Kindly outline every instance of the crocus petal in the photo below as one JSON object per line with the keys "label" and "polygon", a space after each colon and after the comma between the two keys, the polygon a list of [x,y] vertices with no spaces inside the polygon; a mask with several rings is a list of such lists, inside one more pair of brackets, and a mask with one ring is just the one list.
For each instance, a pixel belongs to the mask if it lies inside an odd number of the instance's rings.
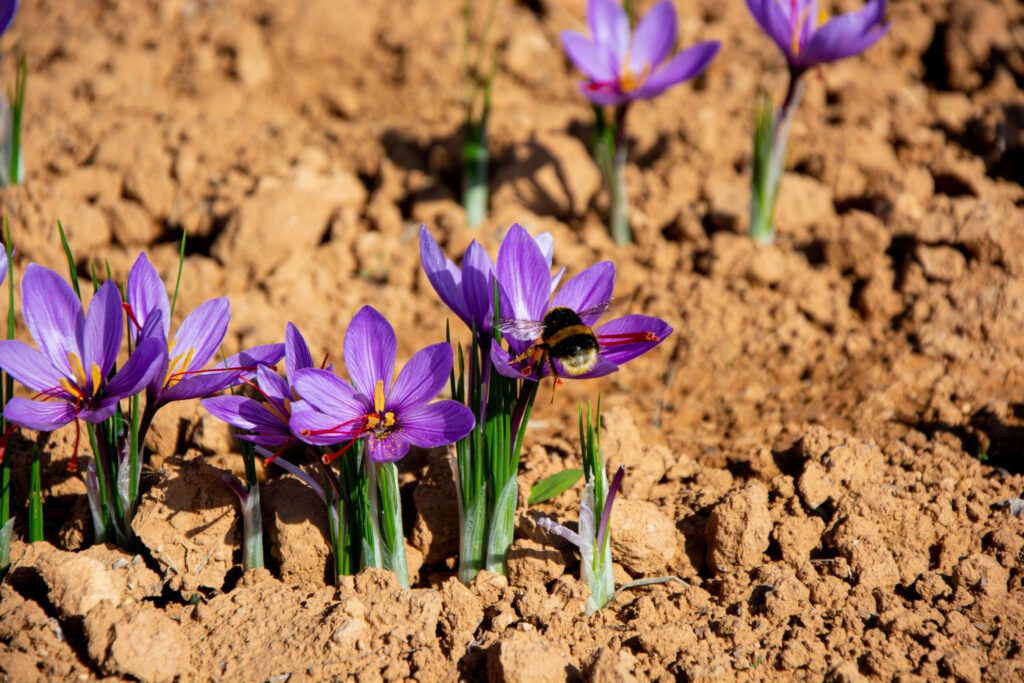
{"label": "crocus petal", "polygon": [[42,392],[58,388],[62,375],[54,369],[48,358],[35,349],[21,341],[13,340],[2,340],[0,344],[0,367],[7,373],[23,385],[36,392]]}
{"label": "crocus petal", "polygon": [[203,407],[214,417],[239,429],[261,432],[287,432],[287,425],[279,417],[260,402],[247,397],[234,395],[227,395],[207,398],[201,400]]}
{"label": "crocus petal", "polygon": [[304,403],[321,412],[330,415],[336,424],[358,418],[368,413],[372,406],[367,404],[366,399],[358,394],[352,386],[332,373],[318,368],[297,371],[293,385]]}
{"label": "crocus petal", "polygon": [[329,446],[349,440],[339,434],[339,419],[333,415],[327,415],[317,410],[305,400],[292,403],[292,412],[289,424],[292,433],[295,437],[308,444],[319,446]]}
{"label": "crocus petal", "polygon": [[52,270],[33,263],[27,267],[22,283],[22,298],[23,316],[30,332],[40,349],[50,360],[51,364],[68,377],[74,376],[67,355],[73,352],[80,360],[84,322],[84,316],[81,304],[70,285]]}
{"label": "crocus petal", "polygon": [[[567,379],[577,380],[592,379],[602,377],[614,373],[619,369],[617,364],[600,355],[592,369],[586,372],[576,375],[568,374],[557,360],[555,361],[560,377]],[[540,374],[541,377],[547,377],[550,373],[546,363],[545,367]]]}
{"label": "crocus petal", "polygon": [[588,21],[595,43],[603,46],[611,52],[616,68],[621,65],[627,54],[629,47],[630,27],[629,18],[623,6],[615,0],[589,0],[587,10]]}
{"label": "crocus petal", "polygon": [[772,40],[776,43],[790,62],[792,58],[793,23],[790,21],[789,4],[778,0],[747,0],[747,5],[755,19]]}
{"label": "crocus petal", "polygon": [[345,335],[343,349],[345,366],[356,390],[364,396],[372,400],[376,383],[382,380],[386,388],[391,382],[397,350],[397,341],[392,326],[379,312],[369,306],[364,306],[353,318]]}
{"label": "crocus petal", "polygon": [[638,24],[633,35],[630,52],[630,67],[634,74],[639,75],[648,69],[653,69],[664,60],[675,43],[677,22],[676,13],[671,0],[663,0],[651,8]]}
{"label": "crocus petal", "polygon": [[[614,287],[615,273],[615,267],[612,261],[603,261],[589,267],[572,278],[557,292],[552,301],[552,307],[567,307],[579,313],[605,303],[611,300]],[[584,324],[591,325],[600,317],[600,313],[582,316]]]}
{"label": "crocus petal", "polygon": [[287,381],[267,366],[261,366],[257,369],[256,376],[256,381],[261,391],[275,406],[279,410],[284,410],[284,402],[291,400],[291,390]]}
{"label": "crocus petal", "polygon": [[107,396],[101,400],[97,406],[90,408],[83,408],[77,412],[77,418],[95,425],[103,422],[110,418],[115,412],[119,404],[120,398],[116,396]]}
{"label": "crocus petal", "polygon": [[187,377],[168,387],[161,389],[159,393],[159,404],[165,404],[171,402],[212,396],[224,390],[241,382],[244,373],[237,371],[220,371],[193,375]]}
{"label": "crocus petal", "polygon": [[502,242],[499,251],[497,263],[497,277],[501,287],[501,307],[500,316],[505,319],[541,320],[547,309],[546,305],[550,295],[550,270],[539,246],[520,225],[514,224]]}
{"label": "crocus petal", "polygon": [[[601,345],[601,355],[617,365],[621,365],[647,352],[659,344],[673,332],[673,328],[661,319],[649,316],[636,314],[631,314],[609,321],[595,330]],[[621,343],[622,338],[614,339],[601,339],[610,335],[638,334],[651,333],[657,340]]]}
{"label": "crocus petal", "polygon": [[154,337],[150,337],[141,340],[125,364],[107,384],[104,390],[105,395],[118,398],[133,396],[141,391],[151,382],[153,378],[164,366],[165,350],[159,339]]}
{"label": "crocus petal", "polygon": [[366,451],[372,461],[380,463],[395,462],[402,459],[408,452],[410,444],[402,432],[394,432],[378,438],[373,432],[368,435],[366,441]]}
{"label": "crocus petal", "polygon": [[886,4],[883,0],[876,0],[867,4],[859,10],[833,17],[817,30],[810,39],[805,49],[799,56],[800,64],[808,66],[833,61],[861,53],[884,36],[889,27],[879,25],[884,15]]}
{"label": "crocus petal", "polygon": [[580,81],[578,85],[580,92],[594,104],[601,106],[616,106],[625,102],[632,98],[625,95],[618,90],[616,86],[605,83],[597,83],[590,81]]}
{"label": "crocus petal", "polygon": [[247,441],[257,445],[273,448],[283,445],[292,440],[293,436],[287,426],[283,426],[280,431],[266,431],[256,434],[236,434],[235,437],[241,440]]}
{"label": "crocus petal", "polygon": [[9,260],[7,255],[5,246],[0,242],[0,284],[6,279],[9,267]]}
{"label": "crocus petal", "polygon": [[566,267],[563,266],[551,279],[550,292],[553,295],[557,289],[560,282],[566,271]]}
{"label": "crocus petal", "polygon": [[17,0],[7,0],[4,2],[0,3],[0,36],[7,31],[13,21],[19,4]]}
{"label": "crocus petal", "polygon": [[535,242],[542,253],[549,269],[553,266],[554,239],[550,232],[544,231],[533,238]]}
{"label": "crocus petal", "polygon": [[109,280],[101,286],[92,299],[85,321],[83,339],[83,366],[90,380],[93,364],[99,366],[101,379],[105,379],[116,361],[123,333],[121,300],[116,284]]}
{"label": "crocus petal", "polygon": [[596,44],[586,37],[574,31],[565,31],[560,34],[563,47],[567,55],[577,69],[583,73],[588,79],[599,82],[612,81],[616,80],[616,73],[611,61],[611,52],[600,45]]}
{"label": "crocus petal", "polygon": [[227,297],[220,297],[205,302],[189,314],[179,327],[172,342],[171,353],[172,358],[191,351],[192,355],[186,367],[179,367],[175,370],[192,370],[204,368],[220,347],[226,333],[230,318],[230,304]]}
{"label": "crocus petal", "polygon": [[703,72],[718,53],[720,46],[719,41],[706,41],[695,45],[676,54],[672,59],[656,70],[634,94],[638,98],[650,98],[659,94],[668,88],[681,82],[694,78]]}
{"label": "crocus petal", "polygon": [[420,237],[420,249],[421,263],[429,281],[443,302],[459,317],[470,326],[471,320],[464,301],[461,288],[461,274],[459,270],[451,260],[445,257],[440,247],[430,234],[425,226],[421,226]]}
{"label": "crocus petal", "polygon": [[387,408],[399,414],[423,404],[437,396],[449,380],[453,362],[452,348],[448,343],[442,342],[427,347],[417,352],[404,366],[387,397]]}
{"label": "crocus petal", "polygon": [[470,245],[463,257],[461,291],[468,319],[467,324],[481,332],[490,332],[493,321],[494,279],[494,266],[489,256],[481,245],[475,239]]}
{"label": "crocus petal", "polygon": [[126,291],[127,302],[132,311],[139,326],[144,327],[152,315],[161,315],[164,338],[168,338],[170,333],[170,304],[166,289],[155,268],[143,251],[138,257],[131,269],[127,278]]}
{"label": "crocus petal", "polygon": [[492,345],[490,354],[490,358],[493,366],[496,371],[503,376],[513,379],[524,379],[532,381],[536,381],[538,377],[534,375],[528,375],[524,374],[515,366],[511,365],[512,356],[496,340],[492,340]]}
{"label": "crocus petal", "polygon": [[271,343],[273,344],[257,345],[228,357],[224,362],[218,365],[236,370],[240,373],[239,378],[253,379],[258,368],[262,366],[269,366],[273,368],[285,355],[285,345],[281,343]]}
{"label": "crocus petal", "polygon": [[44,401],[35,401],[18,397],[9,400],[3,411],[4,417],[10,422],[26,428],[44,432],[50,432],[72,421],[75,417],[74,407],[64,400]]}
{"label": "crocus petal", "polygon": [[303,336],[295,325],[290,322],[286,326],[285,343],[285,353],[286,375],[291,382],[297,370],[314,367],[314,362],[307,344]]}
{"label": "crocus petal", "polygon": [[465,406],[453,400],[444,400],[425,405],[404,413],[399,417],[402,436],[414,445],[425,448],[444,446],[456,442],[471,432],[475,423],[472,412]]}

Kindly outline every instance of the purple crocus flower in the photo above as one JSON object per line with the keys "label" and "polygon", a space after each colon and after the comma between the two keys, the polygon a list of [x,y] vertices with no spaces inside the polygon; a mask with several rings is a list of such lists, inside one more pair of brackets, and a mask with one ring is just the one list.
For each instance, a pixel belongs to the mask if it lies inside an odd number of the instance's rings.
{"label": "purple crocus flower", "polygon": [[257,346],[229,357],[225,362],[206,367],[221,346],[230,320],[230,304],[225,296],[204,302],[184,319],[174,335],[170,337],[170,303],[162,280],[143,252],[133,266],[127,279],[127,295],[128,311],[133,323],[133,335],[137,340],[149,335],[160,338],[164,350],[162,372],[155,374],[147,391],[147,414],[170,402],[212,395],[254,376],[259,366],[275,364],[284,354],[284,345],[279,343]]}
{"label": "purple crocus flower", "polygon": [[[424,224],[420,232],[421,262],[428,279],[444,303],[470,328],[476,330],[481,337],[490,337],[493,321],[494,275],[494,264],[480,243],[473,239],[463,256],[461,268],[445,255]],[[544,256],[549,274],[553,261],[553,237],[545,231],[533,239]],[[564,268],[551,278],[550,289],[554,292],[564,272]]]}
{"label": "purple crocus flower", "polygon": [[634,314],[612,320],[592,331],[598,342],[597,354],[591,367],[582,371],[579,367],[568,367],[560,360],[552,357],[543,338],[545,317],[554,309],[564,307],[577,316],[588,331],[608,308],[614,287],[615,267],[611,261],[598,263],[573,277],[551,298],[548,286],[548,271],[544,258],[536,244],[522,228],[514,226],[502,244],[498,257],[496,270],[500,288],[500,302],[508,349],[503,348],[495,339],[492,343],[491,360],[498,372],[506,377],[536,380],[550,373],[553,365],[558,376],[579,379],[600,377],[616,371],[620,365],[651,350],[673,332],[673,328],[659,318]]}
{"label": "purple crocus flower", "polygon": [[886,8],[886,0],[870,0],[861,9],[827,19],[817,0],[747,0],[747,4],[754,18],[779,47],[785,56],[791,72],[801,73],[819,64],[831,62],[861,53],[882,38],[890,27],[882,24]]}
{"label": "purple crocus flower", "polygon": [[0,341],[0,368],[37,394],[34,399],[12,398],[4,409],[4,416],[11,422],[27,428],[48,432],[79,419],[96,424],[110,417],[121,399],[135,395],[148,384],[161,365],[161,346],[156,339],[146,339],[139,343],[125,365],[111,378],[123,335],[121,299],[116,285],[109,281],[103,284],[93,297],[86,316],[81,303],[70,286],[55,272],[36,264],[27,266],[22,283],[22,303],[25,322],[39,350],[17,340]]}
{"label": "purple crocus flower", "polygon": [[721,43],[714,41],[702,42],[669,57],[676,39],[677,23],[675,10],[670,0],[661,0],[640,21],[631,35],[629,18],[623,6],[614,0],[589,0],[587,10],[588,21],[592,38],[573,31],[566,31],[561,34],[563,46],[569,58],[587,78],[579,84],[582,93],[595,104],[603,106],[616,106],[633,100],[654,98],[670,87],[695,77],[704,71],[718,52]]}
{"label": "purple crocus flower", "polygon": [[[305,340],[299,331],[291,322],[287,324],[285,339],[286,380],[264,365],[257,368],[254,386],[265,401],[260,401],[240,395],[224,395],[202,399],[201,403],[213,416],[247,433],[237,434],[238,438],[270,448],[282,449],[294,439],[289,427],[292,402],[296,397],[292,387],[296,374],[300,370],[314,367],[312,358]],[[280,450],[267,460],[271,462]]]}
{"label": "purple crocus flower", "polygon": [[394,462],[405,456],[410,446],[439,447],[458,441],[473,429],[474,419],[470,410],[456,401],[446,400],[429,403],[447,384],[452,367],[452,349],[448,343],[433,344],[415,353],[392,383],[398,343],[393,328],[381,314],[371,307],[365,305],[353,319],[344,337],[344,362],[352,381],[351,385],[327,370],[305,369],[296,371],[294,386],[302,399],[292,405],[291,431],[300,439],[313,445],[332,445],[348,442],[344,448],[324,458],[326,463],[339,456],[358,439],[365,439],[368,454],[374,462]]}

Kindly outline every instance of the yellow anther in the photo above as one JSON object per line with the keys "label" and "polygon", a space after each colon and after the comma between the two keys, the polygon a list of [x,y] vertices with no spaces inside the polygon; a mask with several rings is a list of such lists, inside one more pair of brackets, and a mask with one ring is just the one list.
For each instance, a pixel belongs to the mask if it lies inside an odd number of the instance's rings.
{"label": "yellow anther", "polygon": [[374,406],[377,413],[383,412],[385,407],[384,386],[384,380],[378,380],[375,386],[374,393]]}
{"label": "yellow anther", "polygon": [[367,428],[372,430],[377,428],[380,422],[380,418],[376,415],[368,415],[366,418],[367,422],[366,424]]}
{"label": "yellow anther", "polygon": [[389,411],[384,414],[384,427],[390,427],[394,426],[395,422],[395,417],[393,412]]}
{"label": "yellow anther", "polygon": [[73,374],[79,386],[85,386],[87,382],[85,371],[82,362],[76,353],[72,352],[68,352],[68,360]]}
{"label": "yellow anther", "polygon": [[826,23],[829,17],[827,12],[824,7],[820,7],[818,14],[818,25],[819,27]]}
{"label": "yellow anther", "polygon": [[624,92],[630,92],[639,88],[646,79],[650,72],[651,68],[650,64],[645,65],[643,71],[639,74],[635,74],[629,66],[629,57],[627,56],[622,66],[619,82],[620,90]]}
{"label": "yellow anther", "polygon": [[78,387],[73,384],[66,378],[61,378],[59,381],[60,385],[71,395],[78,399],[84,398],[82,392]]}
{"label": "yellow anther", "polygon": [[93,397],[99,392],[102,380],[102,375],[100,367],[95,363],[93,363],[91,368],[92,390]]}
{"label": "yellow anther", "polygon": [[[165,387],[169,387],[173,386],[183,378],[183,373],[190,366],[194,353],[194,349],[190,348],[186,353],[172,357],[169,363],[167,375],[165,379]],[[169,347],[169,352],[174,348],[173,341]]]}

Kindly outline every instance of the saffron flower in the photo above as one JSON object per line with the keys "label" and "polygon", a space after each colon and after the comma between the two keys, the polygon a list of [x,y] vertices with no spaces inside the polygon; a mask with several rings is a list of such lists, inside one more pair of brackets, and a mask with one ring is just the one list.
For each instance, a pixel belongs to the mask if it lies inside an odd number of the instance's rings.
{"label": "saffron flower", "polygon": [[[429,281],[441,299],[467,326],[481,337],[490,337],[493,323],[494,279],[494,263],[479,242],[473,240],[463,256],[461,268],[445,255],[424,224],[420,232],[421,263]],[[550,233],[544,232],[533,238],[544,257],[549,273],[553,262],[553,239]],[[564,268],[550,278],[550,291],[554,292],[564,272]]]}
{"label": "saffron flower", "polygon": [[333,445],[348,442],[346,447],[323,459],[330,462],[357,440],[364,439],[370,459],[379,463],[394,462],[405,456],[410,446],[433,447],[448,445],[467,435],[475,425],[471,411],[456,401],[446,400],[428,404],[447,384],[452,367],[452,350],[448,343],[433,344],[415,353],[392,383],[398,343],[393,328],[383,316],[370,306],[364,306],[353,319],[344,337],[344,363],[352,381],[351,385],[327,370],[311,368],[295,371],[294,386],[302,400],[292,404],[291,431],[300,439],[312,445]]}
{"label": "saffron flower", "polygon": [[230,319],[230,304],[226,296],[204,302],[183,320],[173,337],[169,337],[171,310],[166,290],[155,269],[143,252],[133,265],[127,280],[128,313],[133,325],[132,335],[139,340],[149,335],[160,339],[162,348],[162,370],[153,377],[147,392],[147,414],[151,414],[168,402],[210,396],[254,376],[259,366],[275,364],[284,354],[284,345],[280,343],[256,346],[232,356],[223,363],[207,368],[223,341]]}
{"label": "saffron flower", "polygon": [[871,0],[859,10],[826,19],[816,0],[747,0],[748,7],[755,19],[784,54],[789,70],[789,83],[781,106],[775,111],[768,94],[759,94],[755,117],[752,168],[752,193],[750,209],[750,230],[752,238],[763,243],[772,242],[774,211],[782,179],[789,132],[803,95],[802,75],[814,66],[859,54],[882,38],[890,26],[882,24],[886,8],[886,0]]}
{"label": "saffron flower", "polygon": [[661,0],[640,21],[631,36],[629,17],[624,7],[614,0],[589,0],[587,10],[591,38],[574,31],[566,31],[561,34],[563,46],[569,58],[586,78],[579,84],[582,94],[596,105],[617,106],[633,100],[654,98],[669,88],[699,75],[705,70],[720,49],[720,43],[716,41],[701,42],[670,57],[676,38],[677,18],[671,0]]}
{"label": "saffron flower", "polygon": [[[673,328],[656,317],[633,314],[614,319],[593,330],[594,325],[611,304],[615,275],[614,263],[607,261],[593,265],[569,280],[554,296],[550,296],[548,268],[543,254],[523,228],[514,225],[500,247],[496,271],[499,284],[500,312],[506,326],[507,350],[494,339],[491,349],[491,360],[496,370],[506,377],[536,381],[550,373],[553,367],[557,376],[578,379],[601,377],[616,371],[620,365],[645,353],[658,345],[673,332]],[[549,315],[554,309],[566,309],[579,320],[580,331],[596,337],[597,347],[592,366],[583,370],[574,360],[554,357]]]}
{"label": "saffron flower", "polygon": [[39,351],[18,340],[0,341],[0,368],[37,394],[34,399],[11,398],[3,412],[6,419],[23,427],[49,432],[78,419],[97,424],[113,415],[119,401],[139,393],[160,369],[161,349],[157,340],[147,339],[139,343],[125,365],[111,377],[123,336],[121,298],[114,282],[105,282],[94,295],[86,316],[81,303],[70,286],[55,272],[36,264],[29,264],[22,282],[23,317]]}
{"label": "saffron flower", "polygon": [[782,51],[792,72],[801,73],[817,65],[860,54],[883,37],[890,26],[882,24],[886,8],[886,0],[870,0],[862,9],[828,18],[816,0],[747,0],[748,8],[757,22]]}
{"label": "saffron flower", "polygon": [[[300,332],[292,323],[288,323],[286,330],[285,353],[287,379],[281,377],[265,364],[257,368],[254,387],[265,401],[259,401],[242,395],[224,395],[201,399],[202,406],[215,417],[245,432],[237,437],[268,448],[281,448],[294,440],[289,425],[291,414],[291,403],[296,398],[291,385],[298,370],[315,367],[307,345]],[[272,462],[277,453],[267,459]]]}

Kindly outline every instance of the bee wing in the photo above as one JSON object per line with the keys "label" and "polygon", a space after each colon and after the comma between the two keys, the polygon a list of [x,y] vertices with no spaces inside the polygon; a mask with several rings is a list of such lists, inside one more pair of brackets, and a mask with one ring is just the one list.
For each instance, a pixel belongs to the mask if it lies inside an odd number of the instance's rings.
{"label": "bee wing", "polygon": [[535,321],[515,319],[499,319],[496,326],[503,334],[522,340],[529,341],[535,339],[540,335],[544,328],[544,321]]}

